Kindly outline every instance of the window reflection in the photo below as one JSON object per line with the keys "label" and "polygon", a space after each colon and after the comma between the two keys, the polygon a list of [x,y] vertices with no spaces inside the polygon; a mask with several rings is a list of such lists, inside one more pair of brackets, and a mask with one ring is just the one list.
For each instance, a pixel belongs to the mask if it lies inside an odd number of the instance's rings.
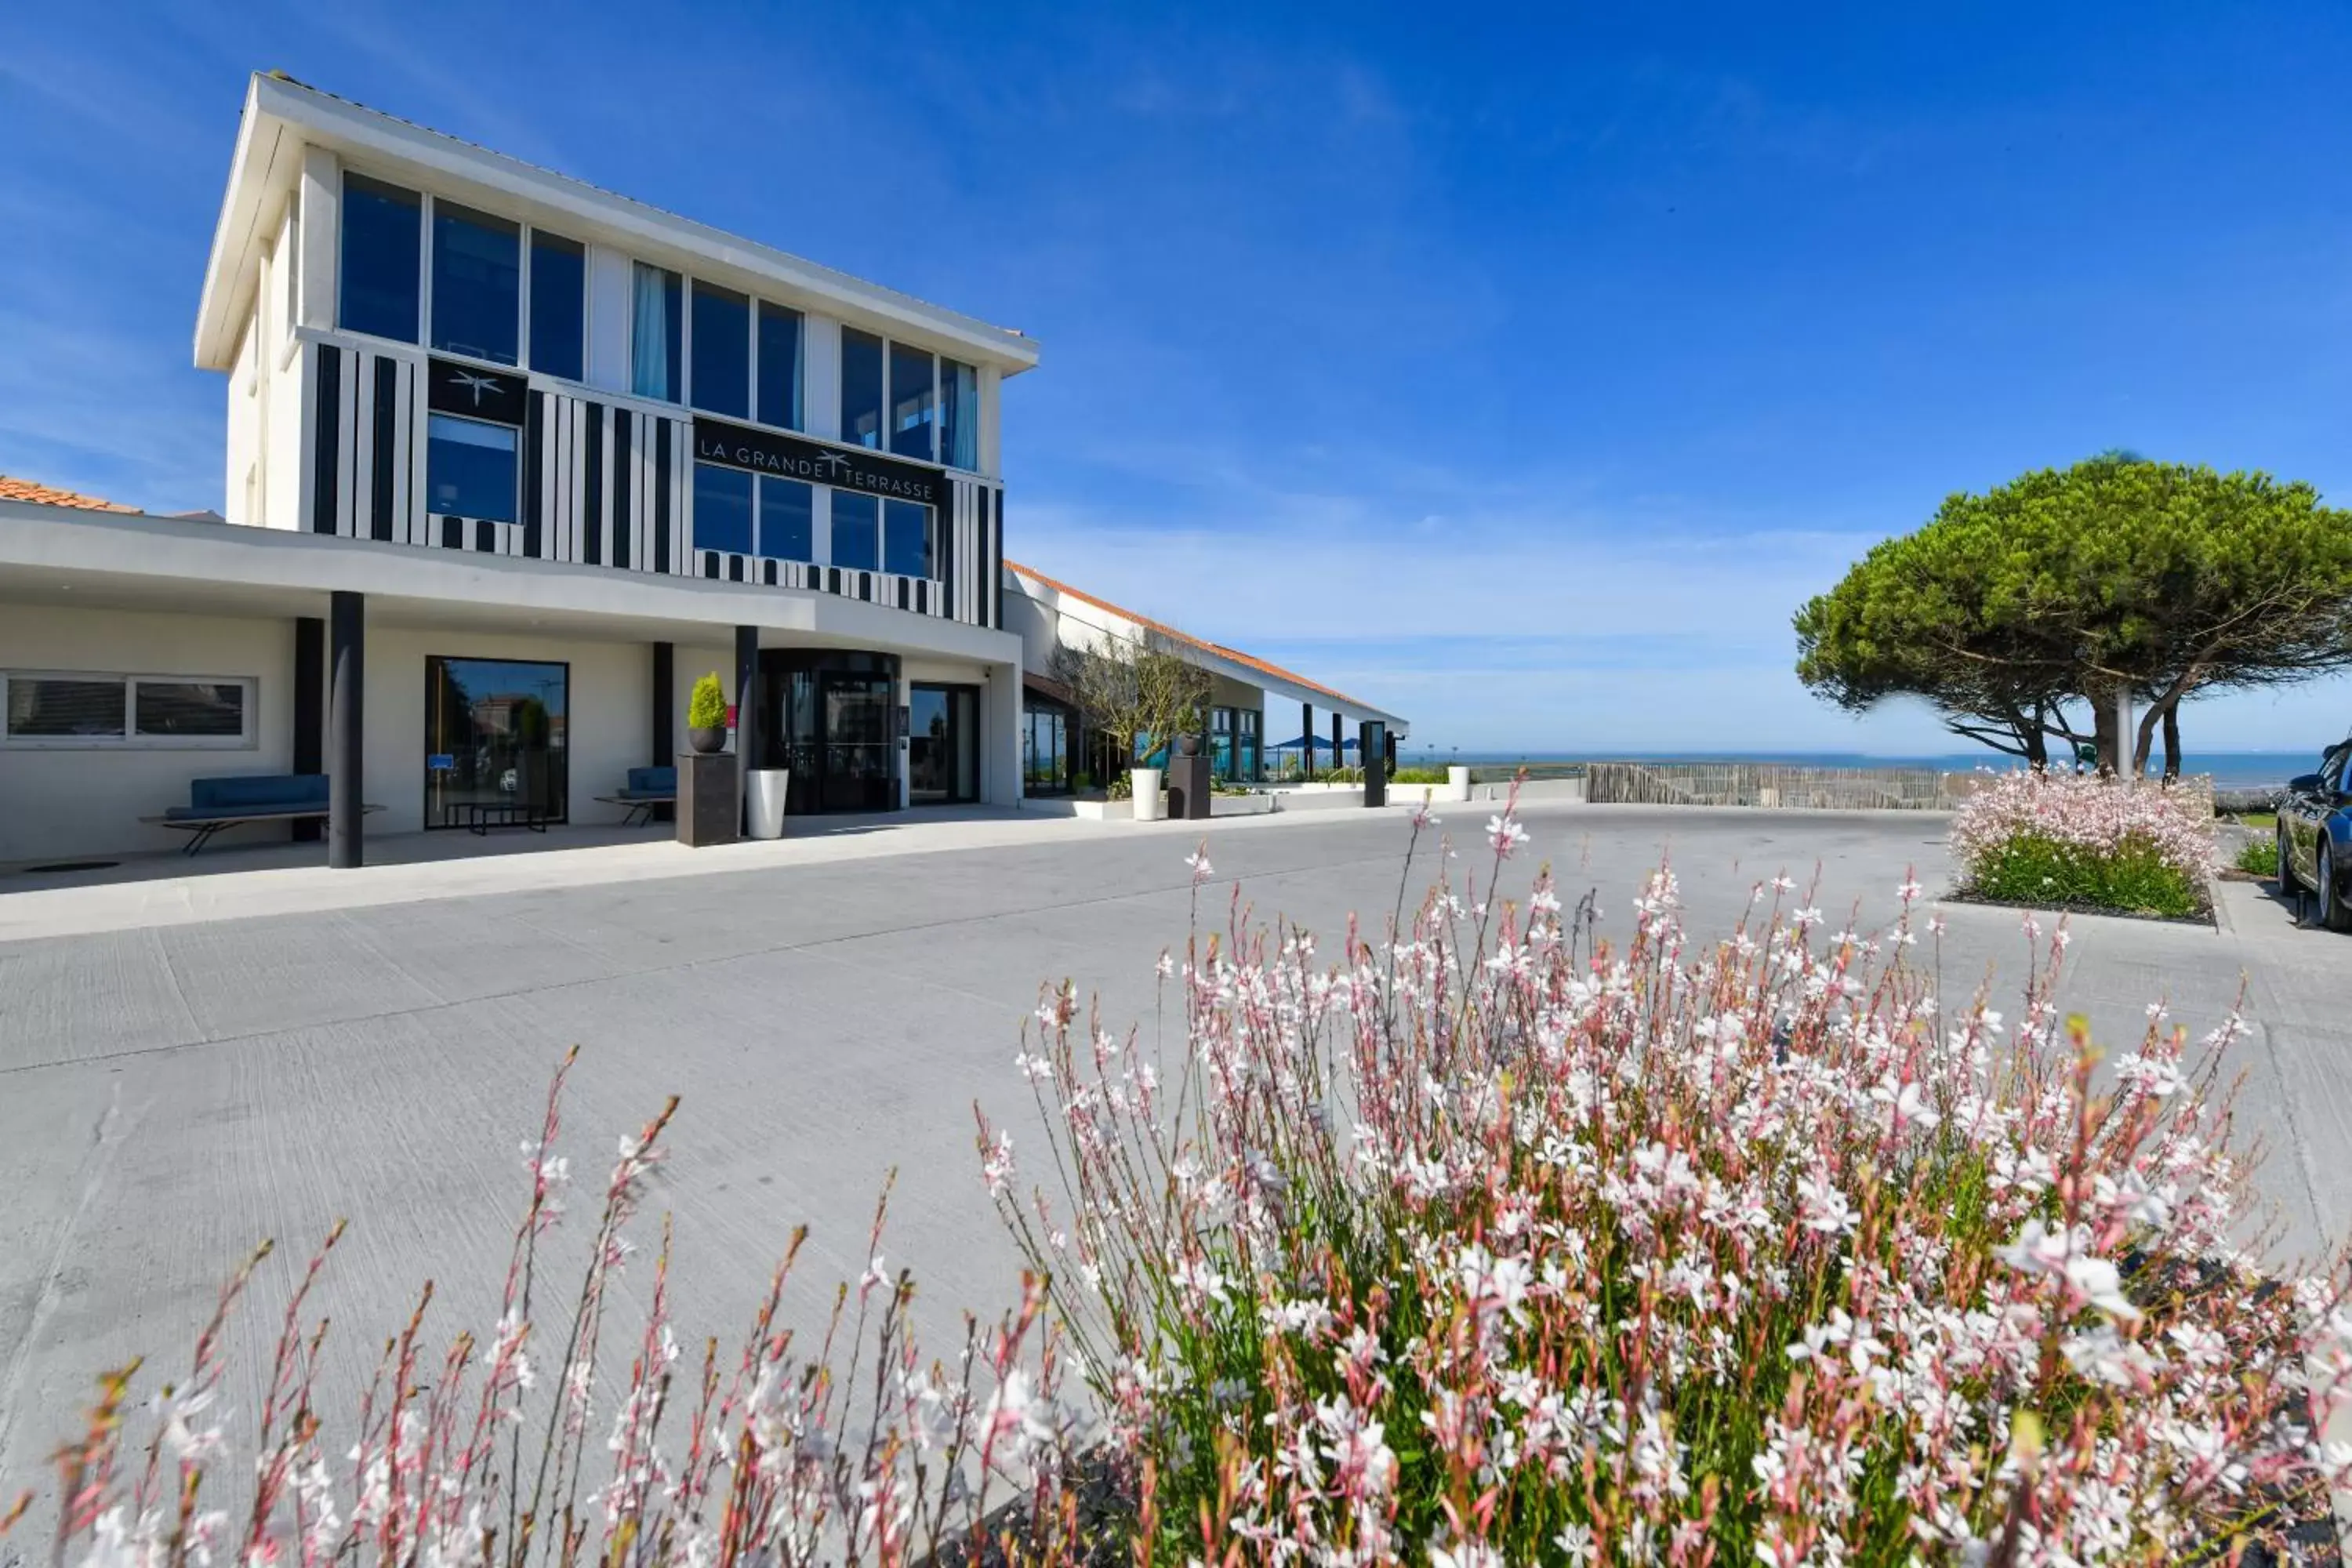
{"label": "window reflection", "polygon": [[879,449],[883,445],[883,342],[877,337],[845,326],[842,331],[841,418],[842,439],[851,444]]}

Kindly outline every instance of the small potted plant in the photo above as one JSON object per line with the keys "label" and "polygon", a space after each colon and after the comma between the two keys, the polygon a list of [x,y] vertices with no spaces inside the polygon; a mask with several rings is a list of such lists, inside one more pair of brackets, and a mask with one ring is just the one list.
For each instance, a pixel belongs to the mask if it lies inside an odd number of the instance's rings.
{"label": "small potted plant", "polygon": [[723,750],[727,736],[727,708],[724,692],[719,675],[712,671],[697,679],[690,693],[688,716],[688,740],[694,752],[713,755]]}

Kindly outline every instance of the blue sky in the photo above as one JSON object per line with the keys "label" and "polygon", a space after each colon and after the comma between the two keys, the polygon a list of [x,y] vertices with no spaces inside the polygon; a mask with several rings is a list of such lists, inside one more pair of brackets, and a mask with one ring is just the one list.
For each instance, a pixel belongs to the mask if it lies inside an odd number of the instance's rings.
{"label": "blue sky", "polygon": [[[16,5],[0,26],[0,468],[164,510],[219,505],[223,385],[189,364],[194,300],[248,69],[277,68],[320,87],[1039,336],[1045,364],[1007,387],[1008,543],[1016,559],[1411,715],[1417,742],[1465,747],[1948,750],[1922,712],[1851,720],[1817,704],[1790,676],[1790,612],[1876,539],[1916,526],[1944,495],[2111,447],[2303,478],[2352,505],[2352,135],[2340,87],[2352,16],[2342,5],[1908,7],[1181,7],[516,6],[257,2],[154,8]],[[2314,748],[2352,721],[2352,679],[2191,709],[2190,748]]]}

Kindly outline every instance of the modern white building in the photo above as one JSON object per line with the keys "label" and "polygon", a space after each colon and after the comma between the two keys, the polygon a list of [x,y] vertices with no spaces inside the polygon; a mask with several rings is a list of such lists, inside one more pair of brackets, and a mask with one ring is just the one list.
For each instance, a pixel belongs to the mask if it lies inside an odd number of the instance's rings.
{"label": "modern white building", "polygon": [[[1001,384],[1039,360],[1034,340],[268,74],[251,79],[200,300],[194,361],[226,377],[226,518],[138,514],[28,485],[0,487],[0,863],[167,848],[182,836],[152,820],[208,778],[322,778],[330,810],[294,835],[326,837],[332,864],[360,864],[366,837],[527,818],[529,824],[621,821],[628,772],[673,762],[696,676],[719,673],[733,712],[732,747],[748,765],[789,769],[792,814],[1021,802],[1037,720],[1055,700],[1024,682],[1051,668],[1037,606],[1076,593],[1005,569]],[[1227,722],[1270,721],[1234,687]]]}

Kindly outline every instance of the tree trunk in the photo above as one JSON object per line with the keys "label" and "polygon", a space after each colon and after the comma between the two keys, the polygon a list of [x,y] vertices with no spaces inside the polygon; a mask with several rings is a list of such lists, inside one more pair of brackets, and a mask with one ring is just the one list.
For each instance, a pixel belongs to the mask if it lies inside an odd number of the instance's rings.
{"label": "tree trunk", "polygon": [[2165,783],[2171,784],[2179,779],[2181,763],[2181,754],[2177,704],[2166,707],[2163,714],[2162,731],[2165,752],[2163,777]]}
{"label": "tree trunk", "polygon": [[2171,711],[2172,699],[2158,699],[2141,717],[2136,727],[2137,733],[2133,738],[2131,777],[2137,780],[2145,776],[2147,762],[2152,751],[2157,729],[2163,717]]}
{"label": "tree trunk", "polygon": [[2116,707],[2109,693],[2093,693],[2088,695],[2093,710],[2097,770],[2102,776],[2114,777],[2121,769],[2123,739],[2117,732]]}
{"label": "tree trunk", "polygon": [[2039,722],[2031,722],[2021,727],[2025,747],[2025,759],[2030,769],[2037,773],[2048,771],[2047,733]]}

